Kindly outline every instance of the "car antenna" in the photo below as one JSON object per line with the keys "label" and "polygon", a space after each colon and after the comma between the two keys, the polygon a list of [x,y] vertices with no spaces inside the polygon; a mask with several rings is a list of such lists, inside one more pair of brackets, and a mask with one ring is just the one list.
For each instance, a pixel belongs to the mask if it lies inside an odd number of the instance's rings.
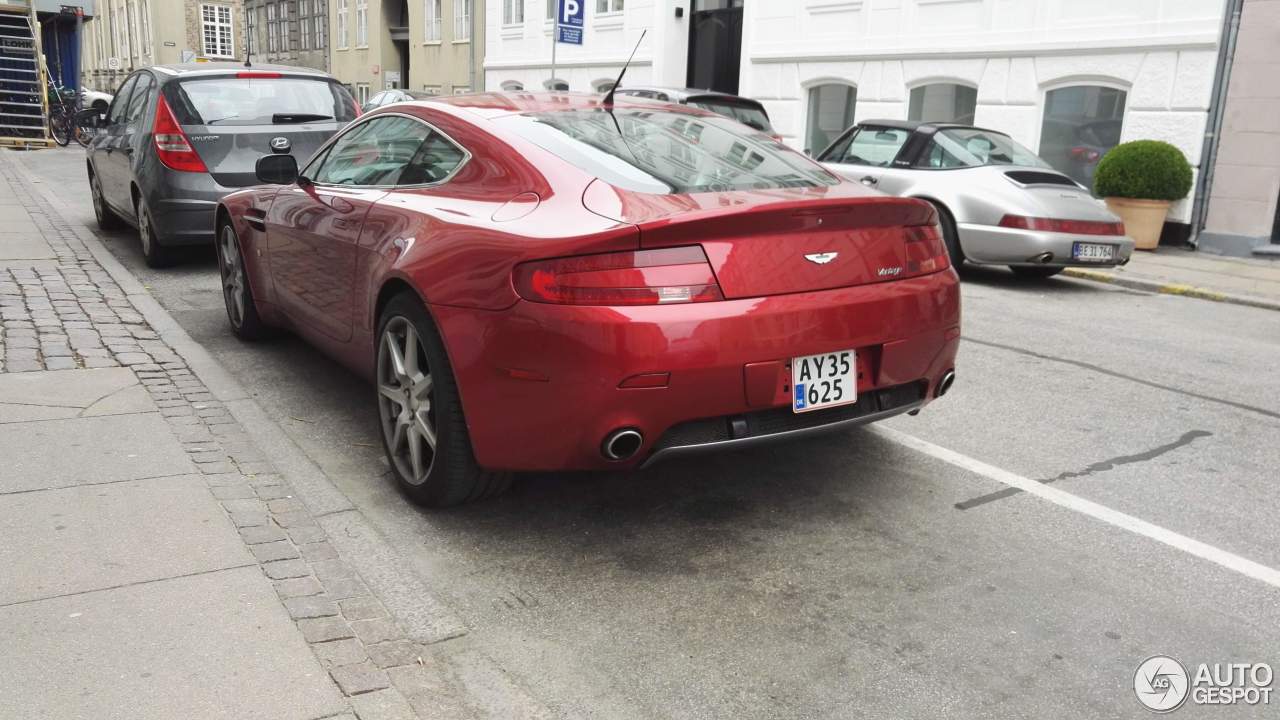
{"label": "car antenna", "polygon": [[646,33],[647,29],[641,31],[640,37],[637,41],[636,45],[628,59],[624,64],[615,82],[610,88],[603,100],[603,104],[606,109],[611,109],[614,101],[614,94],[617,88],[620,84],[626,71]]}
{"label": "car antenna", "polygon": [[244,66],[251,69],[252,65],[251,59],[253,31],[254,27],[251,21],[252,15],[252,11],[247,5],[244,9],[245,14],[246,40],[246,56]]}

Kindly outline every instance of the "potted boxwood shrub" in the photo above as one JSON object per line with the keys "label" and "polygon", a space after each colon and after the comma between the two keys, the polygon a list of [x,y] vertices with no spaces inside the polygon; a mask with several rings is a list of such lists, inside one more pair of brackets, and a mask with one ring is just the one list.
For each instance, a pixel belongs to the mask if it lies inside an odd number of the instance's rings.
{"label": "potted boxwood shrub", "polygon": [[1099,163],[1094,173],[1094,193],[1104,199],[1109,209],[1123,220],[1127,234],[1134,239],[1136,249],[1152,250],[1157,247],[1164,221],[1171,203],[1186,197],[1192,186],[1192,170],[1183,153],[1171,144],[1153,140],[1139,140],[1120,144],[1108,152]]}

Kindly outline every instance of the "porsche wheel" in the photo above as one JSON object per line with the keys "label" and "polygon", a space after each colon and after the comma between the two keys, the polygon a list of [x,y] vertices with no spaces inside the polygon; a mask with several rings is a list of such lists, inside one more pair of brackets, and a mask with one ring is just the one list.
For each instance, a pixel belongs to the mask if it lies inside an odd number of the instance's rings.
{"label": "porsche wheel", "polygon": [[502,493],[510,484],[510,474],[487,471],[476,465],[455,380],[440,337],[419,299],[404,293],[392,299],[380,318],[376,356],[376,387],[379,424],[385,452],[400,489],[416,503],[431,507],[447,507]]}

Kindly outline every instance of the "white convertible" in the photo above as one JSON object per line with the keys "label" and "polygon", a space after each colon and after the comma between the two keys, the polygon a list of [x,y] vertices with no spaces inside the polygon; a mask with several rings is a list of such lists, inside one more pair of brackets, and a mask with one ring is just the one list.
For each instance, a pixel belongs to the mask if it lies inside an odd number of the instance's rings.
{"label": "white convertible", "polygon": [[937,207],[945,240],[956,267],[963,263],[1008,265],[1016,274],[1033,277],[1050,277],[1068,266],[1111,266],[1127,263],[1135,244],[1125,234],[1122,222],[1084,188],[1002,133],[958,124],[870,120],[851,127],[816,157],[820,162],[844,176],[893,195],[926,199]]}

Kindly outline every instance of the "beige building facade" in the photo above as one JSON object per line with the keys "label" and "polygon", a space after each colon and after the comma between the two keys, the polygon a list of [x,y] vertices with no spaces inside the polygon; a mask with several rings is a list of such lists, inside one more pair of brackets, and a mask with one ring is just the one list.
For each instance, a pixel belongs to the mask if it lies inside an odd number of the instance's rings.
{"label": "beige building facade", "polygon": [[1280,66],[1280,0],[1243,0],[1234,47],[1230,55],[1229,74],[1213,171],[1209,185],[1206,218],[1197,243],[1202,249],[1234,255],[1280,256],[1280,89],[1276,74]]}
{"label": "beige building facade", "polygon": [[225,61],[244,58],[244,17],[242,0],[221,0],[213,2],[190,0],[97,0],[95,17],[85,25],[81,60],[82,82],[88,88],[111,92],[136,68],[158,64],[171,64],[200,59]]}
{"label": "beige building facade", "polygon": [[328,19],[327,4],[333,0],[243,0],[246,13],[254,61],[310,68],[325,71],[329,69]]}
{"label": "beige building facade", "polygon": [[330,72],[350,87],[361,103],[385,88],[402,88],[444,94],[468,92],[473,87],[483,87],[483,17],[472,16],[475,9],[483,10],[483,3],[476,0],[327,0],[329,5],[330,51]]}

